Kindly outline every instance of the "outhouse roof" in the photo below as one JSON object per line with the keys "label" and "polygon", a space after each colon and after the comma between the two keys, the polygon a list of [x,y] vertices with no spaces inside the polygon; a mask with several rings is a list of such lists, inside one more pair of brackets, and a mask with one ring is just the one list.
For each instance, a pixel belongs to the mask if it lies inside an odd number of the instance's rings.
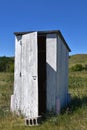
{"label": "outhouse roof", "polygon": [[27,33],[37,32],[39,36],[40,35],[53,34],[55,34],[55,33],[59,35],[62,40],[70,52],[71,50],[65,40],[60,30],[49,30],[47,31],[33,31],[21,32],[15,32],[13,33],[17,36],[20,35],[29,34]]}

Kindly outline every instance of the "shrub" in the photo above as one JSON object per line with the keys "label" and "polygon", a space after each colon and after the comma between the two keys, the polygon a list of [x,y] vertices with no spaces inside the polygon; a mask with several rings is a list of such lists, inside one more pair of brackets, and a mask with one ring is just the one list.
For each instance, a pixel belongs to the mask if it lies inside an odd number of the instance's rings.
{"label": "shrub", "polygon": [[84,70],[84,66],[83,68],[82,64],[77,64],[73,66],[69,69],[72,71],[80,71]]}
{"label": "shrub", "polygon": [[86,72],[87,70],[87,64],[85,64],[84,69]]}
{"label": "shrub", "polygon": [[0,57],[0,72],[14,72],[14,57],[8,57],[2,56],[4,57]]}

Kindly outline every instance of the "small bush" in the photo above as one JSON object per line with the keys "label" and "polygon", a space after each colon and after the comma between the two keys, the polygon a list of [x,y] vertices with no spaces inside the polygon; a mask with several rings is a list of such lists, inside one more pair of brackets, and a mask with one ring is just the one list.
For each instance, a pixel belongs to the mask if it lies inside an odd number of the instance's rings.
{"label": "small bush", "polygon": [[14,72],[14,57],[10,57],[2,56],[4,57],[0,57],[0,72]]}
{"label": "small bush", "polygon": [[84,66],[83,68],[82,64],[77,64],[73,66],[69,69],[72,71],[80,71],[84,70]]}
{"label": "small bush", "polygon": [[86,72],[87,70],[87,64],[85,64],[84,69]]}

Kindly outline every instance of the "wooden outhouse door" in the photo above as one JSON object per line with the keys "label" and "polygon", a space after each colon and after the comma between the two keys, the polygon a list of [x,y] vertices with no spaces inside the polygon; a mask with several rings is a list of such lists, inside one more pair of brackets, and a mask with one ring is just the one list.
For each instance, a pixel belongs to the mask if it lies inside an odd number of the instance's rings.
{"label": "wooden outhouse door", "polygon": [[38,61],[37,63],[38,58],[37,53],[37,32],[32,32],[34,33],[30,33],[22,35],[22,41],[21,58],[21,63],[20,61],[21,67],[20,75],[21,77],[21,91],[20,89],[21,93],[21,109],[25,115],[31,118],[33,117],[37,117],[38,115],[38,80],[37,69],[37,65]]}

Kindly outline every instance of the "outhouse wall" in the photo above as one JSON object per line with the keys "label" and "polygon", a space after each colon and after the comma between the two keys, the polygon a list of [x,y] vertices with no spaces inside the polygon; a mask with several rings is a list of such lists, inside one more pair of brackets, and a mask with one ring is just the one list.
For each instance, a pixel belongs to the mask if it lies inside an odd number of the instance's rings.
{"label": "outhouse wall", "polygon": [[57,36],[57,85],[56,98],[59,99],[60,103],[60,108],[61,108],[66,105],[67,105],[68,101],[67,103],[68,99],[68,63],[69,51],[62,39],[61,40],[60,36]]}
{"label": "outhouse wall", "polygon": [[62,107],[66,105],[67,105],[68,91],[68,57],[69,51],[64,42],[59,35],[55,34],[47,34],[46,37],[46,56],[47,72],[47,110],[52,111],[52,110],[57,112],[58,114],[61,108]]}

